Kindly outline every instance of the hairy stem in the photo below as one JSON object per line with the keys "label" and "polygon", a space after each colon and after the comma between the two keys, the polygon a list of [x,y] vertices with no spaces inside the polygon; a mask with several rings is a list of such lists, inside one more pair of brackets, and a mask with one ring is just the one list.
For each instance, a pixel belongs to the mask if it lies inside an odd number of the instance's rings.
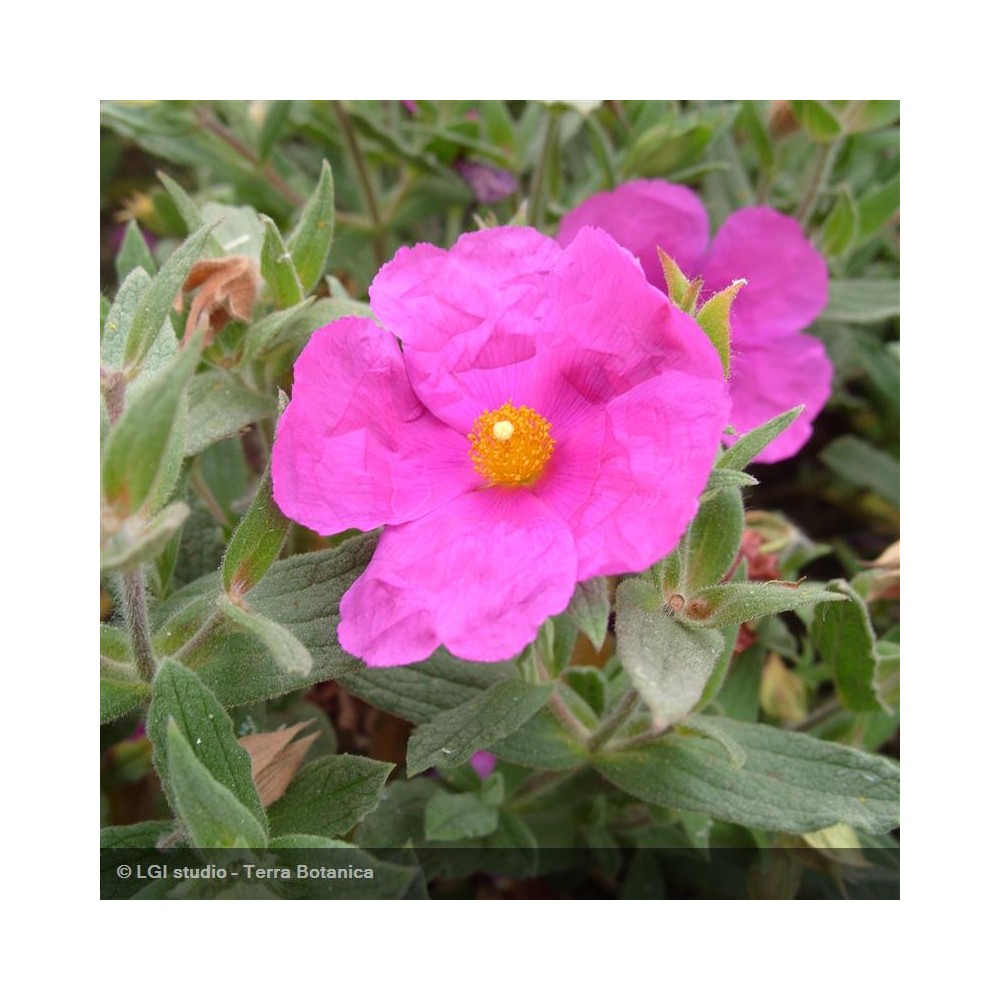
{"label": "hairy stem", "polygon": [[151,640],[146,594],[144,570],[142,566],[121,574],[121,594],[124,616],[136,665],[143,680],[149,682],[153,680],[158,666]]}
{"label": "hairy stem", "polygon": [[382,219],[371,175],[357,140],[349,115],[340,101],[332,101],[332,108],[345,139],[348,153],[351,159],[360,183],[362,195],[370,219],[373,232],[373,243],[377,258],[376,265],[381,266],[387,258]]}
{"label": "hairy stem", "polygon": [[595,750],[605,745],[627,722],[631,717],[639,702],[639,695],[634,689],[630,689],[621,699],[618,704],[609,716],[591,735],[588,742],[589,750]]}
{"label": "hairy stem", "polygon": [[172,658],[182,662],[188,656],[202,646],[206,640],[212,636],[218,626],[226,618],[222,610],[216,610],[208,617],[196,631],[184,644],[171,654]]}

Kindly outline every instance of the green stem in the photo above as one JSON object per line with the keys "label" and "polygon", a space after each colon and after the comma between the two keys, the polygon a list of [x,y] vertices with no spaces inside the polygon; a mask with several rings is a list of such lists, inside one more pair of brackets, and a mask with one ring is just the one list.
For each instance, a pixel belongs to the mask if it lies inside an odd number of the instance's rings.
{"label": "green stem", "polygon": [[349,115],[340,101],[332,101],[332,108],[345,139],[348,153],[351,159],[360,183],[362,194],[373,229],[373,243],[377,257],[376,266],[381,266],[387,258],[382,219],[370,172],[357,140]]}
{"label": "green stem", "polygon": [[541,797],[578,774],[578,770],[556,772],[539,772],[528,778],[522,786],[515,791],[511,798],[510,803],[513,807],[518,807],[537,798]]}
{"label": "green stem", "polygon": [[815,725],[825,720],[840,710],[841,705],[839,700],[835,696],[817,707],[804,719],[790,728],[796,731],[806,731],[810,729]]}
{"label": "green stem", "polygon": [[[833,141],[818,148],[796,215],[803,228],[807,229],[819,198],[827,185],[830,173],[846,137],[843,130]],[[849,104],[841,117],[841,125],[845,128],[850,125],[854,116],[865,104],[856,101]]]}
{"label": "green stem", "polygon": [[558,694],[558,681],[548,705],[555,715],[572,733],[579,743],[586,746],[591,736],[591,732],[576,717]]}
{"label": "green stem", "polygon": [[305,200],[301,195],[289,186],[270,164],[260,164],[256,155],[242,140],[227,128],[206,108],[200,107],[197,112],[199,124],[224,142],[242,157],[256,166],[260,167],[266,180],[288,201],[294,206],[301,206]]}
{"label": "green stem", "polygon": [[622,698],[609,716],[592,734],[588,742],[588,746],[591,751],[596,750],[605,745],[627,722],[631,717],[639,702],[639,695],[634,689],[630,689]]}
{"label": "green stem", "polygon": [[182,662],[188,656],[202,646],[207,639],[212,635],[225,618],[224,613],[220,610],[216,610],[207,618],[193,635],[178,649],[170,655],[175,659]]}
{"label": "green stem", "polygon": [[123,612],[135,662],[141,677],[147,682],[152,682],[158,666],[151,640],[145,585],[144,568],[141,566],[121,574],[121,593]]}
{"label": "green stem", "polygon": [[546,178],[556,145],[559,113],[550,108],[547,113],[547,119],[542,148],[530,185],[528,205],[528,224],[538,229],[543,225],[545,217],[546,186]]}

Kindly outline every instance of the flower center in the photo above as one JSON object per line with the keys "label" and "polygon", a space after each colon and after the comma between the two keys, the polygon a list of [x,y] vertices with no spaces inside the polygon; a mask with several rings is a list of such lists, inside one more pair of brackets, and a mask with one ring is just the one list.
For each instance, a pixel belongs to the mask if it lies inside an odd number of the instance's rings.
{"label": "flower center", "polygon": [[469,454],[476,471],[492,485],[520,485],[533,483],[542,473],[553,451],[555,443],[550,433],[551,424],[532,408],[524,406],[516,407],[509,400],[496,410],[486,410],[477,417],[468,436],[472,444]]}

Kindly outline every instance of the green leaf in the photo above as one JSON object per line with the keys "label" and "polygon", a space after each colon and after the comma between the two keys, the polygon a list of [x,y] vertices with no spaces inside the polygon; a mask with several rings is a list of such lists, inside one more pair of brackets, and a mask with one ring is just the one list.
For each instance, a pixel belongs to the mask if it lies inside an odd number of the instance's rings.
{"label": "green leaf", "polygon": [[166,726],[167,767],[176,810],[190,836],[192,844],[197,847],[263,847],[267,840],[265,829],[252,812],[241,803],[229,788],[214,779],[211,772],[198,759],[195,752],[185,739],[175,721],[171,717]]}
{"label": "green leaf", "polygon": [[[341,648],[336,640],[340,599],[369,563],[377,541],[376,533],[351,538],[335,549],[299,555],[276,562],[245,600],[246,607],[285,627],[310,653],[314,667],[308,676],[287,673],[272,656],[265,644],[227,620],[184,659],[224,704],[232,706],[265,700],[359,669],[360,663]],[[209,617],[218,617],[222,578],[217,572],[192,583],[155,609],[155,647],[163,654],[178,649]],[[397,671],[368,671],[388,675]]]}
{"label": "green leaf", "polygon": [[821,101],[790,101],[793,112],[808,136],[816,142],[824,144],[831,142],[841,134],[842,127],[837,117]]}
{"label": "green leaf", "polygon": [[553,689],[551,684],[531,685],[517,677],[497,684],[471,700],[439,715],[418,727],[410,737],[407,753],[407,773],[411,776],[433,767],[451,767],[466,762],[476,751],[504,738],[518,729],[548,701]]}
{"label": "green leaf", "polygon": [[147,730],[153,746],[153,762],[159,774],[169,800],[176,805],[172,774],[167,766],[168,748],[167,732],[169,719],[177,727],[182,738],[190,746],[197,761],[250,812],[257,822],[266,825],[265,814],[252,778],[249,754],[237,742],[230,719],[216,697],[197,675],[173,660],[166,659],[158,671],[153,683],[153,696],[147,722]]}
{"label": "green leaf", "polygon": [[141,518],[129,518],[118,532],[102,544],[101,557],[101,572],[131,569],[155,558],[167,545],[183,524],[190,512],[188,505],[179,501],[169,505],[148,522]]}
{"label": "green leaf", "polygon": [[804,406],[799,406],[776,417],[745,434],[722,454],[717,463],[717,469],[742,469],[747,465],[788,427],[804,411]]}
{"label": "green leaf", "polygon": [[487,805],[474,793],[452,794],[442,791],[432,796],[427,803],[425,817],[425,835],[428,841],[448,841],[487,836],[497,829],[499,821],[499,810],[494,806]]}
{"label": "green leaf", "polygon": [[169,498],[180,472],[182,460],[186,386],[200,358],[200,345],[195,339],[177,355],[176,360],[139,391],[109,434],[102,456],[102,488],[106,500],[120,512],[132,514],[142,509],[151,514]]}
{"label": "green leaf", "polygon": [[120,283],[136,268],[142,268],[148,275],[153,276],[156,272],[156,265],[138,225],[135,219],[131,219],[128,224],[118,253],[115,259],[115,267],[117,276]]}
{"label": "green leaf", "polygon": [[844,600],[843,596],[805,586],[799,586],[781,581],[765,582],[732,583],[704,588],[691,597],[676,614],[693,625],[718,629],[765,616],[814,605],[825,601]]}
{"label": "green leaf", "polygon": [[622,790],[652,804],[707,814],[713,818],[765,830],[801,833],[822,829],[841,822],[868,833],[885,833],[898,825],[899,770],[895,762],[795,732],[718,718],[712,721],[717,733],[733,741],[747,753],[746,765],[735,770],[728,752],[716,741],[672,733],[655,742],[634,750],[600,754],[594,762],[599,771]]}
{"label": "green leaf", "polygon": [[211,226],[204,226],[188,238],[166,262],[147,288],[134,317],[126,339],[124,357],[127,368],[134,370],[139,366],[158,335],[193,264],[203,256],[211,233]]}
{"label": "green leaf", "polygon": [[275,414],[275,400],[247,387],[235,373],[218,370],[212,370],[197,374],[192,381],[188,397],[185,443],[185,455],[197,455],[216,442],[237,435],[246,426]]}
{"label": "green leaf", "polygon": [[345,834],[378,806],[382,790],[393,768],[392,764],[361,757],[344,754],[322,758],[304,767],[293,780],[284,794],[268,810],[272,835],[309,834],[327,837],[337,837]]}
{"label": "green leaf", "polygon": [[900,472],[898,460],[879,450],[863,439],[848,434],[835,439],[820,454],[821,461],[839,475],[856,487],[872,489],[898,509],[900,504]]}
{"label": "green leaf", "polygon": [[844,187],[839,193],[831,210],[824,223],[820,237],[821,250],[826,257],[838,257],[848,252],[854,244],[859,226],[859,210],[849,189]]}
{"label": "green leaf", "polygon": [[662,728],[687,714],[698,701],[723,646],[722,634],[713,630],[691,630],[666,611],[659,591],[647,582],[636,578],[624,581],[619,587],[616,598],[616,631],[619,657],[634,686],[650,709],[655,727]]}
{"label": "green leaf", "polygon": [[102,725],[126,714],[143,703],[150,693],[150,688],[146,683],[102,664],[100,674],[100,721]]}
{"label": "green leaf", "polygon": [[732,736],[726,729],[724,724],[720,727],[714,717],[702,715],[691,715],[682,721],[676,728],[680,731],[690,731],[706,738],[714,740],[723,748],[728,756],[730,765],[735,769],[743,768],[748,760],[746,751]]}
{"label": "green leaf", "polygon": [[[181,186],[165,173],[157,171],[157,176],[176,207],[190,234],[198,231],[205,223],[199,208]],[[224,252],[216,236],[212,234],[207,241],[205,249],[205,256],[211,257],[222,256]]]}
{"label": "green leaf", "polygon": [[760,693],[764,662],[768,650],[763,643],[758,642],[743,652],[734,656],[732,666],[715,699],[715,703],[728,718],[746,722],[756,722],[760,713]]}
{"label": "green leaf", "polygon": [[871,191],[858,201],[859,222],[859,234],[862,239],[866,239],[876,233],[881,227],[898,213],[900,202],[900,179],[898,175],[886,184]]}
{"label": "green leaf", "polygon": [[880,279],[832,279],[829,284],[829,294],[827,306],[820,318],[827,321],[839,321],[853,323],[877,323],[899,315],[900,287],[898,280]]}
{"label": "green leaf", "polygon": [[482,664],[459,660],[440,648],[428,660],[412,666],[387,669],[365,669],[338,679],[338,684],[376,708],[416,723],[429,722],[442,713],[468,702],[499,682],[514,677],[514,668],[510,663]]}
{"label": "green leaf", "polygon": [[244,340],[243,356],[250,360],[256,360],[269,346],[272,341],[279,336],[288,324],[295,319],[306,309],[316,301],[312,296],[285,310],[274,312],[254,323],[247,329]]}
{"label": "green leaf", "polygon": [[334,233],[334,182],[329,163],[324,159],[319,182],[303,209],[299,223],[289,238],[288,246],[302,289],[307,293],[312,290],[323,274]]}
{"label": "green leaf", "polygon": [[287,119],[293,102],[276,100],[268,102],[268,107],[261,130],[258,148],[258,161],[262,164],[266,163]]}
{"label": "green leaf", "polygon": [[279,555],[290,525],[289,521],[273,501],[270,464],[262,477],[253,502],[230,539],[222,564],[222,587],[232,595],[244,595],[257,584]]}
{"label": "green leaf", "polygon": [[622,172],[624,176],[659,177],[692,163],[701,157],[713,136],[713,126],[703,123],[696,123],[685,128],[673,120],[655,124],[641,134],[626,152],[622,165]]}
{"label": "green leaf", "polygon": [[526,767],[547,770],[570,770],[587,762],[587,752],[567,729],[547,708],[532,717],[514,733],[486,748],[504,761]]}
{"label": "green leaf", "polygon": [[102,828],[100,832],[100,845],[101,849],[155,848],[162,839],[174,831],[176,827],[172,821],[145,821],[125,826],[111,826]]}
{"label": "green leaf", "polygon": [[264,226],[264,240],[260,261],[261,273],[271,292],[279,308],[287,308],[302,301],[304,294],[291,254],[287,248],[275,224],[269,217],[262,215],[261,220]]}
{"label": "green leaf", "polygon": [[865,603],[846,581],[838,580],[829,583],[829,590],[847,597],[846,601],[821,606],[817,610],[810,627],[810,634],[823,659],[832,670],[839,697],[844,706],[855,712],[889,711],[879,698],[878,681],[879,657],[876,650],[876,639]]}
{"label": "green leaf", "polygon": [[305,677],[309,675],[313,662],[310,652],[292,632],[279,623],[234,602],[227,595],[223,595],[219,603],[227,618],[264,645],[279,668],[289,674]]}
{"label": "green leaf", "polygon": [[730,371],[730,343],[731,339],[730,318],[731,307],[738,293],[747,282],[742,278],[736,280],[727,288],[715,294],[700,308],[695,317],[699,325],[709,338],[720,357],[724,373],[728,378]]}
{"label": "green leaf", "polygon": [[681,589],[683,593],[690,593],[702,587],[720,581],[731,567],[739,551],[744,531],[744,513],[741,493],[736,487],[717,491],[711,497],[702,500],[697,515],[683,537],[679,547],[681,563]]}
{"label": "green leaf", "polygon": [[566,614],[576,626],[589,640],[596,651],[600,650],[606,639],[610,614],[610,598],[607,578],[597,577],[577,583]]}
{"label": "green leaf", "polygon": [[151,276],[143,269],[137,267],[122,281],[102,328],[101,351],[101,363],[110,370],[117,371],[125,367],[125,342],[130,328],[145,294],[152,282]]}

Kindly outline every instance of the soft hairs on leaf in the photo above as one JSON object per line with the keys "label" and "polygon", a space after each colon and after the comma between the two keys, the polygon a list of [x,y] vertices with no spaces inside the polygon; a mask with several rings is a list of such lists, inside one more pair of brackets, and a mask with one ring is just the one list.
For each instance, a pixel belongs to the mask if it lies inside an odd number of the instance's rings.
{"label": "soft hairs on leaf", "polygon": [[[370,567],[344,597],[339,637],[343,647],[373,666],[393,666],[423,659],[441,644],[463,658],[494,661],[512,656],[532,640],[543,620],[566,609],[578,581],[600,575],[643,570],[670,550],[694,515],[730,410],[719,359],[699,327],[646,281],[636,259],[598,229],[583,229],[567,249],[529,228],[500,228],[464,235],[450,251],[427,245],[402,250],[379,272],[370,291],[374,311],[385,329],[366,319],[343,319],[315,332],[296,364],[292,399],[278,426],[273,459],[274,498],[286,515],[324,534],[387,524]],[[475,424],[487,436],[487,458],[475,466],[469,444]],[[501,461],[496,478],[490,478],[490,461]]]}
{"label": "soft hairs on leaf", "polygon": [[708,215],[696,194],[686,187],[658,180],[636,180],[590,197],[563,218],[557,239],[567,246],[585,226],[598,226],[639,257],[650,283],[665,289],[663,270],[656,251],[658,246],[673,258],[689,278],[699,274],[704,279],[703,298],[707,298],[741,278],[748,281],[736,297],[731,314],[731,373],[732,424],[740,434],[787,410],[805,404],[805,414],[759,455],[757,461],[774,462],[795,455],[810,436],[812,423],[830,395],[833,368],[820,341],[801,332],[821,313],[827,301],[828,281],[825,259],[810,244],[796,221],[768,207],[743,208],[730,215],[709,245]]}

